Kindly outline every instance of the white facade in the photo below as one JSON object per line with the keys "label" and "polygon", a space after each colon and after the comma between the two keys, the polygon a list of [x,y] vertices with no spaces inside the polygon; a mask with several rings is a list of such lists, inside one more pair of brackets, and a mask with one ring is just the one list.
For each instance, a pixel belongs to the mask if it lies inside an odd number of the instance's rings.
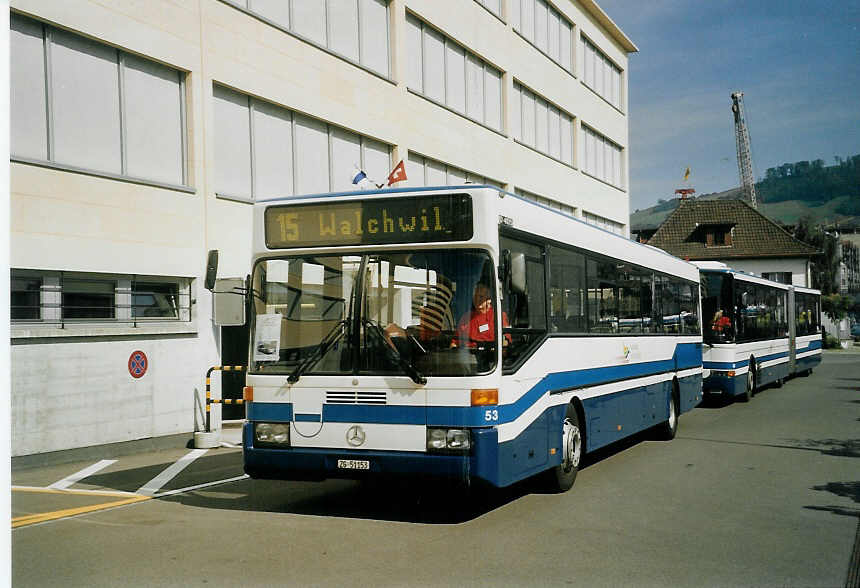
{"label": "white facade", "polygon": [[791,273],[790,285],[805,287],[811,287],[810,265],[807,257],[797,257],[795,258],[753,258],[749,259],[731,258],[721,261],[736,270],[773,279],[775,278],[769,274],[776,274]]}
{"label": "white facade", "polygon": [[[390,0],[322,0],[315,2],[232,0],[121,2],[13,0],[11,32],[11,125],[10,202],[12,289],[12,456],[192,431],[195,424],[195,394],[203,394],[207,367],[221,364],[221,332],[211,324],[211,297],[202,286],[207,249],[220,250],[219,277],[244,276],[249,270],[252,202],[259,198],[351,188],[354,164],[380,184],[397,161],[405,161],[409,185],[486,182],[548,201],[581,217],[617,223],[619,233],[629,233],[627,56],[637,48],[591,0]],[[146,374],[133,378],[128,361],[135,350],[144,352],[148,361]]]}

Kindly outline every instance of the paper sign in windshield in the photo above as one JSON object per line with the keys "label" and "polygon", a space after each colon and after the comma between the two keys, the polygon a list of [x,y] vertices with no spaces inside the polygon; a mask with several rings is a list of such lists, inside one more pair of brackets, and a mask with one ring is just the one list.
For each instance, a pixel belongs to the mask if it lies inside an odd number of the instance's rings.
{"label": "paper sign in windshield", "polygon": [[267,314],[257,315],[254,346],[254,361],[277,361],[279,357],[281,329],[281,321],[283,317],[279,313]]}

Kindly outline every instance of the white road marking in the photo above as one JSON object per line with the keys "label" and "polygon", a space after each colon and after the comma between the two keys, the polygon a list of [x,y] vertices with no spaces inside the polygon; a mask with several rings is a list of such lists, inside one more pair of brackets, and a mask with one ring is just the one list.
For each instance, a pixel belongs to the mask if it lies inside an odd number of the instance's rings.
{"label": "white road marking", "polygon": [[155,498],[159,498],[183,493],[204,488],[242,480],[250,477],[246,474],[240,476],[196,485],[184,488],[159,493],[153,496]]}
{"label": "white road marking", "polygon": [[209,449],[194,449],[162,472],[157,476],[140,488],[136,493],[146,496],[152,496],[168,482],[172,479],[195,460],[207,452]]}
{"label": "white road marking", "polygon": [[55,489],[66,489],[82,479],[87,477],[99,471],[116,462],[118,460],[102,460],[98,462],[48,486],[48,488]]}
{"label": "white road marking", "polygon": [[121,496],[126,496],[130,497],[139,496],[136,493],[118,490],[103,490],[81,489],[59,489],[48,487],[27,486],[13,485],[11,487],[12,491],[33,492],[40,492],[58,494],[81,495]]}

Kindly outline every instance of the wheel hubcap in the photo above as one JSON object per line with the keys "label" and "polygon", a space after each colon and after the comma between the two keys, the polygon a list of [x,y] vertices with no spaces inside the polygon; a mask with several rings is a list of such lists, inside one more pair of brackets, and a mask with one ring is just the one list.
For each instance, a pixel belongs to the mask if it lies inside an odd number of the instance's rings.
{"label": "wheel hubcap", "polygon": [[579,465],[581,456],[581,435],[578,427],[572,423],[569,419],[565,419],[563,440],[564,446],[563,467],[565,471],[569,471]]}
{"label": "wheel hubcap", "polygon": [[674,430],[676,426],[677,421],[677,417],[675,409],[675,405],[674,400],[670,398],[669,405],[669,422],[670,428]]}

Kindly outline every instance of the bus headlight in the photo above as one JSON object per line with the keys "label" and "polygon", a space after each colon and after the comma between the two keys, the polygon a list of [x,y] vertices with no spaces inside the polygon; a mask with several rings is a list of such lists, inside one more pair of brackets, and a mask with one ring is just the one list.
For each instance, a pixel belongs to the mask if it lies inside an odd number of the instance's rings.
{"label": "bus headlight", "polygon": [[471,447],[471,438],[470,431],[465,429],[427,428],[427,450],[441,452],[468,452]]}
{"label": "bus headlight", "polygon": [[255,441],[261,445],[268,445],[289,446],[290,441],[289,428],[289,424],[279,423],[255,423]]}

